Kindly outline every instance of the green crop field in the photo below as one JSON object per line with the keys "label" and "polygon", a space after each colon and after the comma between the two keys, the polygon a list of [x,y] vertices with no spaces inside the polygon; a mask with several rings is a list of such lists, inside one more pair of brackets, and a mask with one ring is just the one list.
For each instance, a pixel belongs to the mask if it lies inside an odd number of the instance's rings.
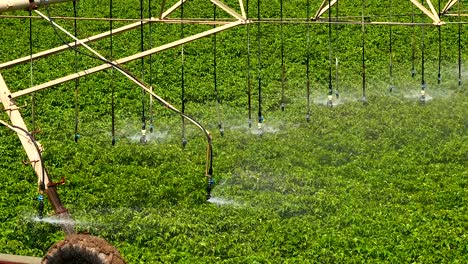
{"label": "green crop field", "polygon": [[[181,108],[182,52],[184,57],[185,112],[208,128],[213,136],[215,186],[210,201],[206,201],[205,153],[206,138],[196,127],[186,123],[187,146],[182,148],[181,117],[155,102],[154,115],[148,111],[149,97],[144,97],[146,123],[154,118],[154,133],[148,133],[149,144],[140,144],[142,90],[116,71],[107,70],[80,78],[77,91],[74,80],[34,94],[36,138],[45,148],[43,155],[48,172],[56,182],[64,175],[67,184],[58,187],[59,195],[75,221],[77,231],[104,238],[117,248],[128,263],[468,263],[468,98],[467,94],[468,26],[461,25],[461,86],[458,85],[458,17],[443,17],[449,23],[441,27],[441,53],[439,57],[438,27],[433,26],[365,25],[366,105],[362,101],[362,24],[332,24],[332,45],[329,46],[328,24],[289,23],[284,25],[284,45],[281,40],[281,26],[276,23],[261,23],[259,46],[257,24],[242,25],[217,34],[217,97],[213,77],[213,38],[208,37],[180,46],[145,58],[143,69],[140,59],[123,66],[153,87],[155,92],[176,107]],[[65,237],[64,233],[51,216],[37,222],[37,177],[31,167],[21,164],[27,157],[16,135],[0,125],[0,253],[42,257],[53,244]],[[70,74],[91,67],[101,65],[101,61],[68,50],[33,62],[31,79],[29,63],[0,71],[10,89],[16,91]],[[0,63],[30,55],[29,18],[10,18],[5,15],[29,15],[25,10],[0,15]],[[364,12],[366,21],[390,21],[390,15],[402,23],[414,21],[429,24],[430,20],[412,7],[410,1],[394,1],[391,12],[387,1],[366,0]],[[32,19],[32,49],[35,53],[73,41],[42,19]],[[181,38],[181,24],[154,23],[152,27],[144,25],[144,48],[149,49]],[[113,37],[113,57],[120,58],[140,52],[140,32],[138,28]],[[77,2],[78,17],[109,18],[109,1],[81,0]],[[209,1],[193,0],[184,4],[184,17],[213,19],[213,6]],[[140,18],[140,1],[113,0],[113,17],[135,19]],[[83,38],[109,30],[109,22],[104,20],[78,20],[77,36]],[[307,0],[286,0],[284,4],[284,17],[302,19],[307,16]],[[280,18],[280,0],[261,1],[261,15],[264,20]],[[73,17],[73,3],[62,3],[40,11],[52,17]],[[345,1],[339,5],[339,15],[361,19],[361,2]],[[341,94],[332,108],[326,106],[329,83],[330,49],[332,53],[332,86]],[[31,94],[17,100],[29,129],[32,123]],[[110,41],[106,38],[89,44],[108,59],[111,55]],[[187,36],[211,29],[211,25],[186,24],[182,33]],[[111,118],[112,86],[115,91],[115,147],[111,143]],[[428,99],[424,105],[419,102],[422,78],[422,52]],[[148,17],[149,3],[154,16],[159,13],[161,1],[144,1],[144,16]],[[307,57],[310,64],[310,121],[306,122],[307,108]],[[251,75],[252,129],[248,125],[248,79]],[[55,18],[56,22],[69,31],[74,32],[73,20]],[[257,127],[259,105],[265,118],[262,136]],[[257,18],[257,1],[249,1],[249,17]],[[309,13],[313,15],[323,1],[311,0]],[[393,92],[388,92],[391,85],[389,72],[390,56],[393,61]],[[281,53],[283,47],[286,80],[282,81]],[[247,28],[250,34],[250,69],[248,65]],[[75,144],[75,123],[78,119],[80,138]],[[230,17],[217,8],[218,21]],[[463,2],[452,11],[466,11],[468,6]],[[113,21],[114,29],[132,22]],[[0,111],[0,120],[9,121],[5,111]],[[261,106],[258,91],[259,76],[261,80]],[[281,111],[283,83],[285,110]],[[224,136],[218,130],[218,122],[223,124]],[[239,1],[224,1],[234,8]],[[177,11],[170,17],[179,19],[182,13]],[[54,213],[47,203],[46,214]],[[440,60],[441,82],[437,80]],[[393,36],[390,55],[390,29]],[[410,76],[414,64],[416,76]],[[82,46],[79,51],[89,54]]]}

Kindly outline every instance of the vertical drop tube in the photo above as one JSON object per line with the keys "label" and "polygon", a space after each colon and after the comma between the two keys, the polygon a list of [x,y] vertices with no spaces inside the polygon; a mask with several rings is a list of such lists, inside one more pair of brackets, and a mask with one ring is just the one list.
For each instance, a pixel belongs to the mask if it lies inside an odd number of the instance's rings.
{"label": "vertical drop tube", "polygon": [[[250,129],[252,125],[252,117],[251,96],[251,54],[250,47],[251,49],[250,30],[250,23],[251,22],[247,23],[247,73],[247,86],[248,106],[248,125]],[[247,20],[249,20],[249,0],[247,0],[246,3],[246,12]]]}
{"label": "vertical drop tube", "polygon": [[364,14],[365,0],[362,0],[362,19],[361,23],[362,39],[362,98],[362,102],[367,103],[366,92],[366,72],[365,53],[365,39],[366,35],[365,28]]}

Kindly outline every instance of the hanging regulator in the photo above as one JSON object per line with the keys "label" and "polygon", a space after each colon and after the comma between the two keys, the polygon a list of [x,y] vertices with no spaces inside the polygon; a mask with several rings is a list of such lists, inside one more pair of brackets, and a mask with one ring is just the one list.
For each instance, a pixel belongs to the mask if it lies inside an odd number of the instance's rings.
{"label": "hanging regulator", "polygon": [[42,193],[40,193],[37,198],[39,203],[38,210],[38,218],[41,219],[43,218],[44,204],[44,197]]}
{"label": "hanging regulator", "polygon": [[39,194],[37,198],[38,202],[39,202],[38,209],[38,218],[41,219],[43,218],[44,206],[44,198],[43,193],[45,189],[45,185],[44,182],[41,181],[39,185]]}

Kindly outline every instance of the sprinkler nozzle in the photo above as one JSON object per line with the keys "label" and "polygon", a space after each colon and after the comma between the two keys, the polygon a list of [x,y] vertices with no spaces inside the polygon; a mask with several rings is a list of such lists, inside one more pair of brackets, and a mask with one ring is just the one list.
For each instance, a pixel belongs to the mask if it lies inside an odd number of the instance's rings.
{"label": "sprinkler nozzle", "polygon": [[363,96],[361,99],[362,102],[366,105],[367,105],[367,100],[366,96]]}
{"label": "sprinkler nozzle", "polygon": [[76,134],[75,133],[74,138],[75,143],[77,143],[80,137],[81,137],[80,134]]}
{"label": "sprinkler nozzle", "polygon": [[426,97],[425,90],[423,89],[421,90],[420,101],[421,103],[425,103],[426,101]]}
{"label": "sprinkler nozzle", "polygon": [[219,124],[218,125],[218,126],[220,133],[223,138],[224,134],[224,129],[221,123]]}
{"label": "sprinkler nozzle", "polygon": [[44,204],[44,198],[42,194],[39,194],[38,197],[39,204],[38,211],[38,218],[41,219],[43,218]]}
{"label": "sprinkler nozzle", "polygon": [[281,111],[284,111],[285,109],[285,103],[281,103]]}
{"label": "sprinkler nozzle", "polygon": [[141,130],[142,135],[140,139],[140,143],[142,144],[146,144],[148,141],[146,135],[146,130],[142,129],[144,130]]}
{"label": "sprinkler nozzle", "polygon": [[263,128],[263,124],[259,122],[257,125],[258,125],[259,134],[261,137],[264,133]]}
{"label": "sprinkler nozzle", "polygon": [[328,95],[327,104],[328,107],[333,107],[333,96],[332,95]]}
{"label": "sprinkler nozzle", "polygon": [[186,138],[184,138],[186,137],[182,138],[182,147],[185,148],[188,142]]}

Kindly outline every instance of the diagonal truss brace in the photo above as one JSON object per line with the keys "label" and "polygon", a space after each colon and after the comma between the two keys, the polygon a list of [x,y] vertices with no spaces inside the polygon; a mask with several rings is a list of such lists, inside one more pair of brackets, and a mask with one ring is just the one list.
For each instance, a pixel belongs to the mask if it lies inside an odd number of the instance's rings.
{"label": "diagonal truss brace", "polygon": [[[241,25],[245,23],[244,21],[235,21],[225,25],[184,38],[158,47],[117,60],[112,62],[114,64],[123,64],[132,61],[166,50],[179,46],[210,35],[235,27]],[[26,95],[31,93],[49,88],[65,82],[69,81],[94,73],[111,68],[113,65],[106,63],[101,65],[85,70],[60,78],[39,85],[15,92],[10,95],[10,98],[15,98]]]}
{"label": "diagonal truss brace", "polygon": [[449,0],[441,12],[441,14],[446,14],[454,5],[460,1],[461,0]]}
{"label": "diagonal truss brace", "polygon": [[328,5],[329,0],[323,0],[323,1],[320,7],[312,19],[312,20],[316,20],[318,19],[334,5],[339,1],[337,0],[332,0]]}
{"label": "diagonal truss brace", "polygon": [[425,14],[430,18],[432,19],[434,25],[441,25],[445,23],[442,21],[441,20],[431,1],[432,0],[426,0],[426,2],[431,10],[430,11],[418,0],[409,0]]}
{"label": "diagonal truss brace", "polygon": [[[435,9],[433,4],[432,4],[431,0],[425,0],[428,5],[430,10],[429,10],[418,0],[410,0],[413,4],[431,19],[435,25],[441,25],[445,23],[440,19],[438,12]],[[315,15],[312,19],[313,20],[317,20],[333,6],[339,1],[337,0],[333,0],[331,1],[327,0],[323,0],[323,1]],[[450,1],[443,10],[447,10],[451,7],[457,2],[460,0],[450,0]]]}
{"label": "diagonal truss brace", "polygon": [[[241,9],[242,15],[237,12],[224,3],[218,0],[210,0],[210,3],[211,2],[222,9],[229,14],[235,18],[239,20],[243,20],[246,19],[246,15],[244,9],[243,1],[239,0],[239,5]],[[160,14],[160,19],[165,19],[175,11],[183,4],[189,0],[180,0],[172,6],[166,11]],[[163,1],[162,8],[164,8],[165,2],[166,1]]]}

